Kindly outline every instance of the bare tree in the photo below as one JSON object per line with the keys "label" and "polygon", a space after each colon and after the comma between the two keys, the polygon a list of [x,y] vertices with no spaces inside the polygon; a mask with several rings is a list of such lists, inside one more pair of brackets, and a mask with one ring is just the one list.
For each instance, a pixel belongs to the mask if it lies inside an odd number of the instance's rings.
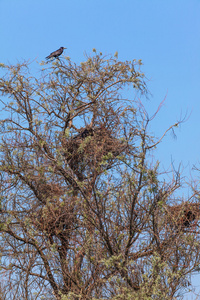
{"label": "bare tree", "polygon": [[[144,75],[140,69],[141,61],[121,62],[115,57],[103,57],[101,53],[96,53],[78,66],[69,59],[56,61],[42,71],[40,78],[32,77],[27,62],[13,66],[4,66],[5,75],[0,80],[0,86],[2,109],[5,117],[1,121],[0,131],[1,135],[0,161],[1,179],[1,287],[2,299],[170,299],[175,299],[187,287],[189,274],[199,265],[199,243],[198,234],[199,206],[197,188],[193,189],[192,197],[177,200],[177,193],[181,188],[182,184],[179,172],[172,174],[171,179],[160,176],[158,164],[151,161],[153,151],[163,138],[157,139],[148,133],[149,117],[141,103],[128,99],[132,91],[132,100],[138,93],[143,94],[147,93]],[[166,132],[176,127],[177,123],[169,128]]]}

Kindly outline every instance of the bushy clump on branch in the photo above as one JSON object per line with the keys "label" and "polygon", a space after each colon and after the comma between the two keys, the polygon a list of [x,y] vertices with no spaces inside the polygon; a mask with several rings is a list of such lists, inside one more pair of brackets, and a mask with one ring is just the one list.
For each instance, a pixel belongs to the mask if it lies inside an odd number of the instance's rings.
{"label": "bushy clump on branch", "polygon": [[1,105],[4,112],[0,125],[1,218],[0,222],[1,242],[1,282],[0,290],[2,299],[140,299],[172,299],[186,288],[188,276],[199,265],[199,241],[198,237],[199,207],[197,188],[193,186],[193,197],[176,202],[176,193],[181,187],[180,174],[175,174],[168,182],[159,176],[158,164],[153,165],[149,156],[162,139],[157,139],[148,134],[148,125],[151,120],[140,102],[128,98],[136,99],[136,94],[147,94],[144,74],[140,71],[141,61],[121,62],[115,57],[103,57],[101,53],[96,53],[78,66],[67,59],[56,61],[42,71],[40,79],[31,76],[28,64],[24,63],[13,66],[4,66],[5,75],[0,80]]}

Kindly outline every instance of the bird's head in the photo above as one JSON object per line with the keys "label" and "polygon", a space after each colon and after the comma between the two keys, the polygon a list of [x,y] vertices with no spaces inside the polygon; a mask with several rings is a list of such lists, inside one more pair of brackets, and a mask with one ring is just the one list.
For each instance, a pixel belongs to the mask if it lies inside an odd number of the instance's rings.
{"label": "bird's head", "polygon": [[65,50],[63,49],[68,49],[64,47],[60,47],[60,49]]}

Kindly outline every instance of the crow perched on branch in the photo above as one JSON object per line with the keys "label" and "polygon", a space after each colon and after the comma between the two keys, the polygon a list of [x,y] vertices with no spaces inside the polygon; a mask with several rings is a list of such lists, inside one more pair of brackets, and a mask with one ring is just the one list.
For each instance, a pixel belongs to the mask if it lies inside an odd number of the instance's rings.
{"label": "crow perched on branch", "polygon": [[59,49],[51,53],[50,54],[50,55],[45,58],[48,59],[49,59],[53,57],[56,58],[62,54],[64,50],[64,49],[68,49],[64,47],[60,47]]}

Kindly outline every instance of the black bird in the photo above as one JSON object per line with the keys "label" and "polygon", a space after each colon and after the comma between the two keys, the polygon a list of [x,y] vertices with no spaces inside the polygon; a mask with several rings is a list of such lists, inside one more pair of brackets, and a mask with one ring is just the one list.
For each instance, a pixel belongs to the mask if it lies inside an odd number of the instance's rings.
{"label": "black bird", "polygon": [[64,47],[60,47],[59,49],[53,52],[48,56],[47,55],[46,59],[49,59],[53,57],[56,58],[62,54],[64,50],[64,49],[68,49]]}
{"label": "black bird", "polygon": [[75,136],[73,139],[79,139],[79,138],[83,139],[89,136],[93,136],[94,134],[94,130],[91,128],[87,128],[89,129],[85,128],[82,132]]}
{"label": "black bird", "polygon": [[183,226],[188,227],[190,227],[192,222],[194,221],[196,217],[194,213],[190,210],[188,211],[184,211]]}

